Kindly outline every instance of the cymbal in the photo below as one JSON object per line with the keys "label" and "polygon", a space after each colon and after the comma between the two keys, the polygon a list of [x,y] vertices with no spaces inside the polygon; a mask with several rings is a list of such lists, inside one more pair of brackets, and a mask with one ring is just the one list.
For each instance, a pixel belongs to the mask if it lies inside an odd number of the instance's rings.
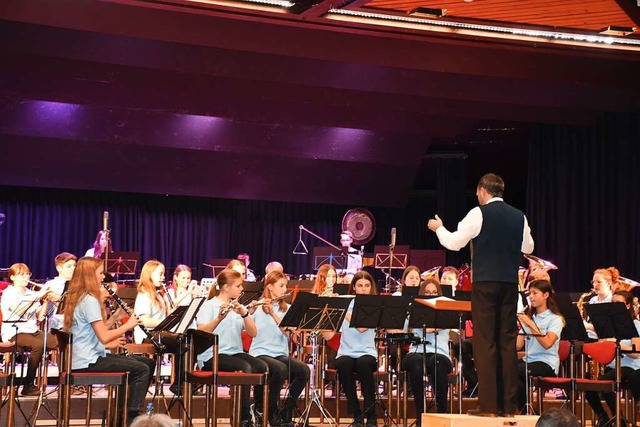
{"label": "cymbal", "polygon": [[544,269],[545,271],[550,270],[557,270],[558,268],[556,265],[549,261],[532,255],[529,255],[525,254],[524,257],[529,260],[530,264],[530,267],[534,266],[538,268]]}
{"label": "cymbal", "polygon": [[622,283],[626,285],[631,288],[638,287],[640,286],[640,283],[634,280],[623,277],[618,277],[618,283]]}

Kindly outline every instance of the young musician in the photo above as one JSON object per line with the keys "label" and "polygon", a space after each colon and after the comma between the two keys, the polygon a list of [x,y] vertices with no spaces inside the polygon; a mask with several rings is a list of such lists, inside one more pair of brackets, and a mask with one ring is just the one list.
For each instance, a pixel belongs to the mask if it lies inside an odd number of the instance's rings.
{"label": "young musician", "polygon": [[[278,325],[290,307],[283,299],[287,291],[287,277],[281,272],[272,272],[265,277],[262,299],[263,303],[250,315],[256,325],[258,332],[251,345],[249,355],[258,358],[266,363],[270,374],[269,383],[269,424],[273,427],[283,424],[291,424],[293,410],[310,377],[310,368],[300,360],[289,356],[289,343],[286,331]],[[284,403],[283,411],[278,414],[278,401],[282,387],[286,379],[289,379],[289,395]],[[261,397],[256,395],[256,406],[261,407]],[[280,299],[276,302],[272,302],[273,299]]]}
{"label": "young musician", "polygon": [[86,257],[90,257],[101,258],[104,253],[108,251],[111,252],[111,239],[107,237],[107,232],[101,229],[97,234],[97,235],[92,248],[88,249],[85,254]]}
{"label": "young musician", "polygon": [[[522,413],[526,413],[526,369],[528,369],[530,377],[539,376],[556,376],[558,372],[560,363],[558,352],[560,336],[565,323],[553,298],[553,288],[550,282],[542,280],[537,280],[529,283],[529,291],[530,309],[517,315],[521,328],[516,344],[518,349],[524,349],[526,355],[518,363],[518,391],[517,400],[518,408]],[[526,338],[522,334],[536,334],[532,337]],[[531,315],[527,312],[531,310]]]}
{"label": "young musician", "polygon": [[48,287],[51,291],[47,310],[49,318],[49,330],[53,328],[60,329],[63,324],[63,314],[56,314],[60,300],[65,290],[65,284],[71,280],[76,265],[77,257],[69,252],[62,252],[55,257],[54,262],[58,275],[45,283],[45,287]]}
{"label": "young musician", "polygon": [[[347,399],[348,412],[354,416],[353,427],[361,427],[365,424],[372,427],[377,425],[377,418],[375,408],[375,385],[374,372],[378,370],[377,357],[377,348],[375,342],[375,329],[349,327],[354,305],[354,300],[349,306],[341,328],[341,334],[340,346],[337,353],[336,364],[339,379]],[[376,295],[377,293],[372,276],[367,271],[360,271],[355,274],[349,287],[349,295]],[[356,379],[353,373],[357,373],[361,386],[361,390],[364,401],[364,408],[360,407],[356,390]],[[328,340],[332,338],[335,333],[323,333],[324,338]]]}
{"label": "young musician", "polygon": [[323,264],[318,270],[314,286],[311,292],[318,295],[323,296],[334,296],[333,288],[336,283],[337,279],[337,274],[336,270],[334,266],[330,264]]}
{"label": "young musician", "polygon": [[172,288],[168,289],[168,292],[175,306],[188,306],[194,297],[198,295],[199,290],[196,284],[191,282],[192,274],[190,267],[183,264],[179,264],[174,271],[172,282]]}
{"label": "young musician", "polygon": [[[425,346],[421,343],[412,343],[408,353],[403,360],[402,367],[407,372],[414,395],[414,401],[417,417],[416,424],[421,425],[421,414],[425,412],[424,399],[425,385],[423,381],[423,363],[425,363],[428,376],[433,380],[435,377],[436,407],[438,413],[446,413],[448,404],[447,393],[447,376],[452,370],[452,365],[449,353],[449,345],[450,329],[442,329],[427,328],[425,336],[421,328],[414,328],[411,332],[427,342]],[[418,295],[435,296],[443,295],[437,279],[433,278],[422,282]]]}
{"label": "young musician", "polygon": [[256,281],[256,277],[253,271],[254,270],[249,269],[250,262],[250,258],[249,254],[245,253],[241,253],[237,255],[237,259],[245,264],[246,272],[246,280],[249,281],[255,282]]}
{"label": "young musician", "polygon": [[231,269],[241,274],[243,281],[248,280],[246,279],[247,273],[247,268],[243,261],[241,261],[237,259],[233,259],[227,264],[226,269]]}
{"label": "young musician", "polygon": [[[173,308],[169,306],[173,301],[170,296],[166,294],[163,284],[165,277],[165,267],[159,260],[149,260],[143,265],[137,290],[138,291],[134,306],[134,312],[139,318],[144,328],[153,329],[163,321]],[[162,331],[160,340],[167,352],[176,354],[180,349],[180,344],[175,334],[168,331]],[[170,391],[175,394],[181,394],[182,389],[183,373],[182,366],[176,363],[175,370],[175,378],[174,382],[170,387]],[[134,330],[134,343],[141,343],[148,337],[139,327]],[[177,356],[174,360],[178,360]]]}
{"label": "young musician", "polygon": [[[624,357],[621,358],[621,378],[624,384],[628,381],[629,387],[634,395],[634,397],[638,396],[639,389],[637,380],[640,372],[640,354],[636,353],[624,353]],[[603,426],[609,422],[609,418],[601,402],[600,393],[591,391],[585,393],[585,397],[598,417],[599,420],[597,426]],[[633,305],[633,294],[627,291],[616,291],[612,297],[612,302],[620,302],[624,303],[632,318],[638,334],[640,335],[640,321],[636,318],[636,314]],[[615,380],[615,372],[616,364],[614,360],[606,367],[604,371],[598,378],[600,380]],[[615,414],[615,393],[601,393],[613,414]],[[631,350],[631,340],[621,340],[620,345],[622,350]]]}
{"label": "young musician", "polygon": [[[594,295],[590,299],[587,304],[595,304],[611,302],[616,283],[619,276],[618,270],[614,267],[610,267],[606,269],[602,268],[595,270],[593,276],[591,284]],[[583,322],[588,334],[588,337],[594,340],[598,338],[594,328],[592,324],[586,320]]]}
{"label": "young musician", "polygon": [[340,273],[350,274],[354,274],[362,269],[363,263],[362,256],[359,251],[352,247],[353,239],[353,232],[345,230],[341,232],[340,237],[340,243],[343,249],[343,254],[347,257],[346,259],[345,268],[341,269]]}
{"label": "young musician", "polygon": [[400,283],[401,284],[400,288],[395,291],[392,295],[394,296],[398,296],[402,295],[402,291],[404,287],[419,287],[421,280],[419,267],[411,265],[406,268],[403,272]]}
{"label": "young musician", "polygon": [[[240,371],[248,373],[263,373],[268,371],[268,366],[264,361],[243,352],[241,332],[245,330],[248,335],[255,338],[258,332],[255,322],[249,315],[248,309],[237,301],[243,290],[243,277],[239,272],[229,269],[224,269],[217,277],[217,285],[211,289],[208,300],[203,303],[198,313],[196,321],[199,330],[217,334],[219,339],[218,370],[224,372],[231,372]],[[241,397],[241,427],[247,427],[251,426],[250,395],[250,386],[242,386]],[[210,347],[197,357],[199,366],[204,370],[211,370],[213,354]],[[254,395],[262,394],[262,386],[254,387]]]}
{"label": "young musician", "polygon": [[[115,329],[110,329],[105,321],[105,311],[102,301],[106,296],[106,292],[100,284],[104,277],[103,263],[98,259],[91,257],[83,257],[78,261],[67,293],[63,328],[73,336],[72,357],[72,368],[74,372],[129,372],[129,399],[126,404],[129,419],[135,418],[144,407],[144,401],[154,367],[154,360],[139,356],[126,356],[107,352],[106,348],[113,349],[125,345],[124,333],[140,324],[140,319],[133,314],[125,324]],[[123,408],[125,402],[120,401],[118,407]],[[120,399],[125,399],[122,393]]]}
{"label": "young musician", "polygon": [[[1,300],[1,307],[3,323],[2,332],[2,340],[6,342],[13,341],[18,348],[30,351],[26,375],[23,380],[23,387],[21,393],[24,397],[37,395],[41,392],[38,387],[33,384],[44,352],[44,342],[45,334],[39,330],[38,321],[46,315],[47,304],[41,304],[49,296],[50,290],[44,286],[39,290],[35,291],[27,288],[31,274],[28,265],[21,263],[15,263],[9,269],[8,274],[12,284],[4,290]],[[47,337],[47,349],[54,349],[57,344],[55,337],[49,333]]]}

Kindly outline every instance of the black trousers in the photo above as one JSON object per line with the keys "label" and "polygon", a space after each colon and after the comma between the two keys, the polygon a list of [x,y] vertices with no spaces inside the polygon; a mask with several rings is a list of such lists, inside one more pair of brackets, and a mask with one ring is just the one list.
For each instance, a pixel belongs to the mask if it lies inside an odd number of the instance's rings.
{"label": "black trousers", "polygon": [[448,385],[447,376],[452,370],[452,364],[450,359],[444,355],[433,353],[428,353],[425,355],[426,361],[423,361],[423,353],[410,353],[405,356],[402,363],[403,370],[407,372],[408,376],[414,395],[414,401],[417,415],[425,412],[424,401],[425,386],[423,380],[423,363],[426,362],[426,367],[427,373],[433,384],[435,380],[436,409],[438,413],[446,413],[448,408],[447,389]]}
{"label": "black trousers", "polygon": [[[378,368],[377,362],[375,358],[369,355],[365,355],[356,359],[346,356],[341,356],[336,359],[336,368],[340,382],[347,398],[347,402],[348,412],[354,415],[354,419],[362,421],[363,416],[366,416],[368,421],[375,422],[375,386],[374,373]],[[356,390],[356,383],[354,373],[357,373],[361,384],[361,390],[364,401],[364,409],[360,408]]]}
{"label": "black trousers", "polygon": [[[613,415],[615,415],[615,393],[601,393],[593,391],[585,392],[585,398],[588,402],[595,413],[600,417],[607,414],[601,402],[601,395],[609,407]],[[630,380],[633,375],[639,371],[635,371],[631,368],[627,367],[621,367],[621,378],[624,384],[625,380]],[[606,368],[606,370],[597,378],[600,380],[615,380],[615,369]]]}
{"label": "black trousers", "polygon": [[[308,366],[300,360],[286,356],[271,357],[265,355],[257,357],[268,365],[269,375],[269,400],[268,404],[269,410],[269,414],[277,414],[280,392],[286,380],[290,379],[289,390],[289,396],[297,400],[302,393],[310,377],[310,370]],[[255,402],[257,407],[262,407],[263,397],[261,393],[254,396]]]}
{"label": "black trousers", "polygon": [[[45,335],[41,330],[34,333],[19,333],[10,339],[10,341],[14,341],[19,349],[30,351],[27,370],[26,374],[23,381],[23,385],[33,385],[37,372],[45,350],[44,347],[44,339]],[[57,346],[57,338],[52,334],[47,334],[47,350],[54,350]]]}
{"label": "black trousers", "polygon": [[472,292],[472,314],[474,327],[473,346],[473,354],[477,370],[478,386],[479,410],[483,412],[496,413],[501,412],[512,414],[516,412],[517,406],[517,364],[516,341],[517,334],[516,317],[518,290],[516,283],[498,282],[474,282]]}
{"label": "black trousers", "polygon": [[[461,340],[462,351],[461,354],[462,369],[461,367],[463,377],[467,384],[467,388],[471,389],[475,388],[478,382],[473,355],[473,338]],[[455,343],[453,349],[455,357],[459,357],[460,345]]]}

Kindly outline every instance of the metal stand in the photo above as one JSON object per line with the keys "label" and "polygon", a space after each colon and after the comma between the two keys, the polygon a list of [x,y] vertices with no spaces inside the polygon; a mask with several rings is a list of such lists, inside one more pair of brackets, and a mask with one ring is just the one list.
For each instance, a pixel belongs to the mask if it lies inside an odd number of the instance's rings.
{"label": "metal stand", "polygon": [[[38,418],[40,410],[43,407],[56,422],[56,426],[62,425],[61,421],[56,419],[56,416],[50,406],[47,398],[49,394],[46,393],[46,389],[48,382],[46,363],[48,365],[47,356],[47,351],[49,316],[47,315],[44,322],[44,336],[43,343],[44,349],[42,359],[41,358],[40,370],[42,381],[39,394],[32,412],[29,417],[28,422],[29,425],[35,425],[35,423]],[[60,388],[56,385],[56,389]]]}
{"label": "metal stand", "polygon": [[[312,358],[314,369],[314,374],[310,381],[310,395],[311,397],[306,407],[295,426],[300,427],[307,426],[309,422],[309,419],[312,407],[315,405],[331,427],[338,427],[338,423],[336,421],[324,406],[319,395],[324,390],[318,390],[317,387],[319,385],[321,372],[318,342],[318,336],[319,332],[316,330],[308,334],[312,344]],[[337,395],[339,396],[339,391],[337,391]]]}

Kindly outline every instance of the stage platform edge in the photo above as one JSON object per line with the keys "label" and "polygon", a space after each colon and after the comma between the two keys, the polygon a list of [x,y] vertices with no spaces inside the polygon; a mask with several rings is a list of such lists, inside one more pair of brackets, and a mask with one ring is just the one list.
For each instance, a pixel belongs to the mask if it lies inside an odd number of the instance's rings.
{"label": "stage platform edge", "polygon": [[524,415],[512,417],[498,417],[494,418],[474,416],[463,414],[444,414],[422,413],[422,425],[430,427],[505,427],[534,427],[539,417],[536,415]]}

